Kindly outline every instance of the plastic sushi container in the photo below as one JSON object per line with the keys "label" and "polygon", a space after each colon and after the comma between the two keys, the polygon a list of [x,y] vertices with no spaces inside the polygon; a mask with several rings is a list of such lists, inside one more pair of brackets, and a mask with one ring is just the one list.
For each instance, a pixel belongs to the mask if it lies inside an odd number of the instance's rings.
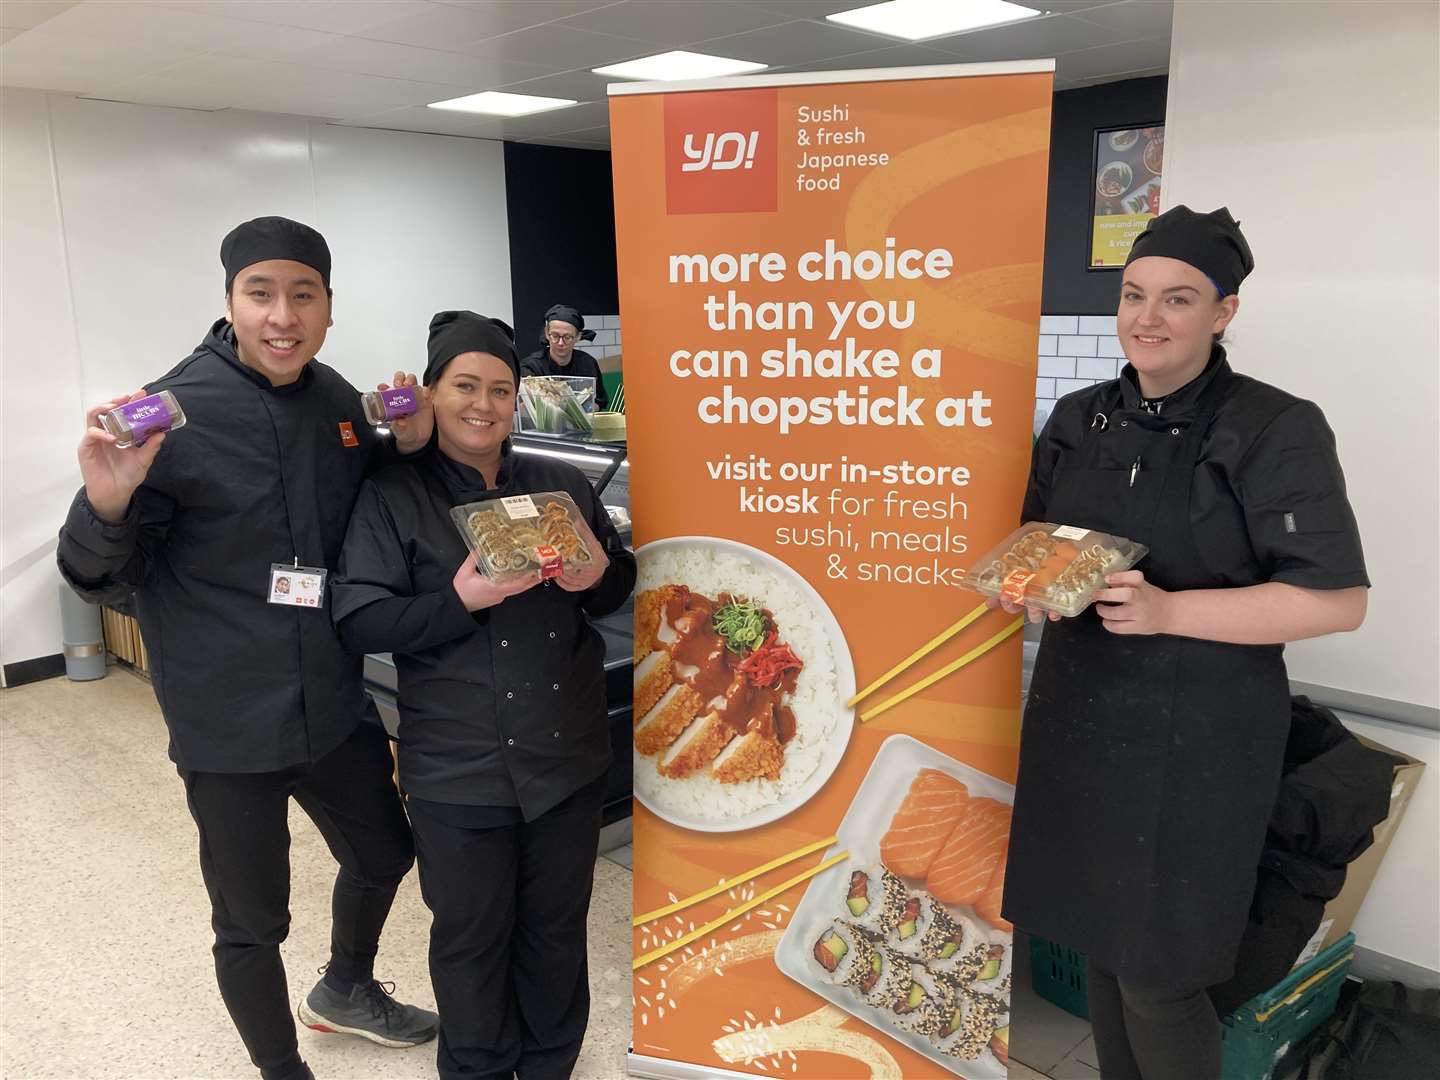
{"label": "plastic sushi container", "polygon": [[450,514],[470,550],[474,553],[480,571],[497,583],[509,582],[538,572],[542,580],[560,576],[566,568],[591,565],[600,546],[574,501],[567,493],[554,491],[485,500],[452,507]]}
{"label": "plastic sushi container", "polygon": [[519,398],[523,430],[560,435],[577,433],[591,434],[594,426],[591,418],[595,405],[595,378],[580,376],[526,376],[521,379]]}
{"label": "plastic sushi container", "polygon": [[962,582],[965,586],[983,594],[1068,617],[1080,614],[1093,602],[1095,590],[1104,586],[1105,575],[1130,569],[1143,559],[1149,550],[1145,545],[1101,531],[1047,522],[1027,522],[977,562]]}

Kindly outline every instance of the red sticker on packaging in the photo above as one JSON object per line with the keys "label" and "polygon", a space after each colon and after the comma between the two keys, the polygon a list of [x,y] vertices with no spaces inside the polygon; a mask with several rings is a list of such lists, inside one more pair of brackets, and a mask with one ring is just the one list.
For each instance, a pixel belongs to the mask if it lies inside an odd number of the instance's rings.
{"label": "red sticker on packaging", "polygon": [[541,581],[562,575],[564,569],[563,558],[557,549],[549,545],[538,545],[535,550],[540,566]]}
{"label": "red sticker on packaging", "polygon": [[1028,583],[1035,578],[1037,572],[1021,569],[1013,570],[1002,580],[1000,594],[1002,598],[1013,603],[1022,603]]}

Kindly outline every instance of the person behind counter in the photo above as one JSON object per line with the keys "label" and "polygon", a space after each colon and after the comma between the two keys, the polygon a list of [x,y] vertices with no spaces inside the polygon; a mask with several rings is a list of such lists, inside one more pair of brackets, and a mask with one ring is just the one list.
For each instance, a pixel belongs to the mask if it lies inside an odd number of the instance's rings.
{"label": "person behind counter", "polygon": [[520,376],[547,376],[568,375],[593,378],[595,382],[595,406],[598,411],[608,410],[609,403],[600,368],[594,356],[576,347],[578,340],[591,341],[594,336],[593,331],[585,331],[583,316],[574,307],[558,304],[549,308],[545,314],[541,348],[524,357],[519,363]]}
{"label": "person behind counter", "polygon": [[[472,312],[446,311],[431,320],[426,373],[438,431],[435,451],[414,468],[387,468],[364,485],[347,535],[334,592],[333,614],[341,637],[356,653],[392,652],[398,676],[399,772],[416,840],[423,899],[433,914],[429,961],[440,1017],[439,1076],[567,1078],[578,1056],[588,1020],[586,926],[605,777],[611,758],[601,639],[585,618],[617,610],[632,590],[637,569],[583,473],[559,459],[510,452],[519,371],[512,342],[500,324]],[[498,585],[479,572],[449,514],[459,504],[547,491],[568,492],[603,547],[591,564],[540,584],[539,573]]]}
{"label": "person behind counter", "polygon": [[1154,219],[1135,242],[1124,271],[1116,326],[1128,363],[1119,378],[1060,399],[1035,446],[1022,518],[1107,531],[1150,546],[1140,568],[1110,575],[1087,612],[1045,625],[1024,718],[1003,914],[1018,927],[1087,953],[1090,1007],[1100,1071],[1109,1080],[1216,1080],[1221,1068],[1221,1027],[1205,989],[1230,977],[1247,919],[1270,810],[1275,802],[1291,713],[1283,643],[1357,628],[1364,618],[1369,581],[1331,430],[1316,405],[1231,370],[1219,338],[1239,309],[1239,284],[1254,266],[1249,246],[1227,209],[1200,215],[1181,205]]}
{"label": "person behind counter", "polygon": [[[252,1061],[267,1080],[312,1077],[300,1056],[280,948],[289,931],[289,807],[292,796],[319,829],[340,865],[333,892],[332,954],[323,976],[299,1007],[303,1021],[322,1030],[351,1033],[394,1048],[434,1038],[436,1014],[394,1001],[372,974],[379,938],[399,883],[413,864],[412,840],[391,772],[387,739],[363,691],[361,660],[346,653],[325,611],[291,606],[290,569],[333,568],[362,476],[379,460],[394,457],[363,422],[360,395],[340,374],[315,359],[331,323],[330,250],[318,231],[289,219],[269,217],[242,223],[222,241],[227,317],[216,322],[196,351],[147,389],[173,391],[188,416],[187,426],[123,450],[98,421],[117,401],[91,408],[78,456],[84,481],[59,536],[58,561],[63,578],[87,601],[115,604],[136,592],[141,633],[152,658],[154,686],[198,837],[201,872],[211,899],[215,968],[221,994]],[[393,425],[397,449],[408,453],[429,442],[432,425],[428,408]]]}

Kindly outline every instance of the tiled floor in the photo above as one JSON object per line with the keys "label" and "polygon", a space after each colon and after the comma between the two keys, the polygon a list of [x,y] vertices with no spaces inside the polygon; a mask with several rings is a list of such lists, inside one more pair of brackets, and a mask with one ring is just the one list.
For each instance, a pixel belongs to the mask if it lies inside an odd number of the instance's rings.
{"label": "tiled floor", "polygon": [[[214,987],[206,898],[195,857],[195,836],[175,771],[166,758],[164,729],[149,685],[118,669],[88,685],[57,679],[0,692],[0,841],[3,845],[0,1074],[9,1080],[169,1080],[255,1076]],[[591,1025],[576,1080],[617,1080],[624,1075],[630,1022],[629,933],[631,846],[626,844],[599,858],[590,921]],[[1097,1077],[1088,1025],[1033,994],[1026,964],[1016,965],[1012,1079],[1092,1080]],[[284,950],[294,998],[306,990],[326,952],[332,862],[313,826],[297,810],[292,812],[292,930]],[[321,1080],[374,1080],[435,1077],[433,1045],[400,1052],[301,1029],[302,1050]],[[396,983],[400,997],[433,1008],[425,959],[429,920],[412,873],[402,885],[384,935],[377,974]]]}
{"label": "tiled floor", "polygon": [[[0,842],[3,846],[0,948],[0,1074],[8,1080],[178,1080],[182,1078],[256,1078],[216,991],[210,952],[209,910],[195,855],[196,839],[174,768],[167,759],[165,731],[149,684],[113,668],[106,679],[85,685],[61,679],[0,691]],[[599,858],[590,920],[591,1026],[575,1076],[588,1080],[616,1080],[624,1076],[629,1026],[630,874],[625,865]],[[284,950],[293,999],[307,991],[327,951],[329,895],[335,866],[314,827],[296,809],[292,814],[292,929]],[[388,1050],[351,1038],[301,1030],[301,1050],[321,1080],[416,1080],[435,1077],[434,1043],[409,1050]],[[403,882],[382,941],[377,974],[396,983],[400,998],[433,1008],[425,957],[429,921],[413,872]]]}

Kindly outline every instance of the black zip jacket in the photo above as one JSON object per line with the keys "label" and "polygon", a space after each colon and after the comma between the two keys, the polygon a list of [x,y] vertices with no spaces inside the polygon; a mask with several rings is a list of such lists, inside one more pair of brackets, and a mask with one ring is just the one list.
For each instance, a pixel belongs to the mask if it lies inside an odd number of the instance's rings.
{"label": "black zip jacket", "polygon": [[[333,592],[333,613],[342,639],[357,653],[392,652],[397,672],[401,784],[407,794],[432,802],[477,806],[518,806],[525,820],[533,820],[606,771],[611,761],[602,640],[586,619],[619,609],[633,589],[637,568],[582,471],[561,461],[516,452],[505,456],[495,489],[488,489],[480,473],[435,451],[411,467],[387,468],[364,485],[351,522]],[[451,507],[484,499],[550,491],[570,494],[611,561],[599,583],[579,594],[548,581],[472,615],[465,610],[451,583],[468,550],[449,514]]]}
{"label": "black zip jacket", "polygon": [[520,372],[522,376],[562,376],[589,377],[595,380],[595,408],[602,412],[609,408],[608,396],[604,386],[602,373],[597,360],[593,355],[578,348],[573,351],[568,365],[562,366],[555,362],[547,345],[520,359]]}
{"label": "black zip jacket", "polygon": [[[272,563],[335,569],[352,507],[364,476],[394,455],[364,420],[359,394],[338,372],[314,360],[294,384],[277,387],[238,360],[232,327],[222,318],[192,354],[146,390],[172,390],[187,415],[187,425],[171,433],[120,524],[99,520],[81,488],[61,531],[57,555],[62,576],[88,601],[113,604],[135,591],[142,635],[150,655],[154,688],[170,733],[170,757],[186,770],[242,773],[272,771],[316,760],[342,743],[366,714],[361,657],[345,652],[327,611],[267,604]],[[349,424],[355,445],[346,446],[340,425]]]}

